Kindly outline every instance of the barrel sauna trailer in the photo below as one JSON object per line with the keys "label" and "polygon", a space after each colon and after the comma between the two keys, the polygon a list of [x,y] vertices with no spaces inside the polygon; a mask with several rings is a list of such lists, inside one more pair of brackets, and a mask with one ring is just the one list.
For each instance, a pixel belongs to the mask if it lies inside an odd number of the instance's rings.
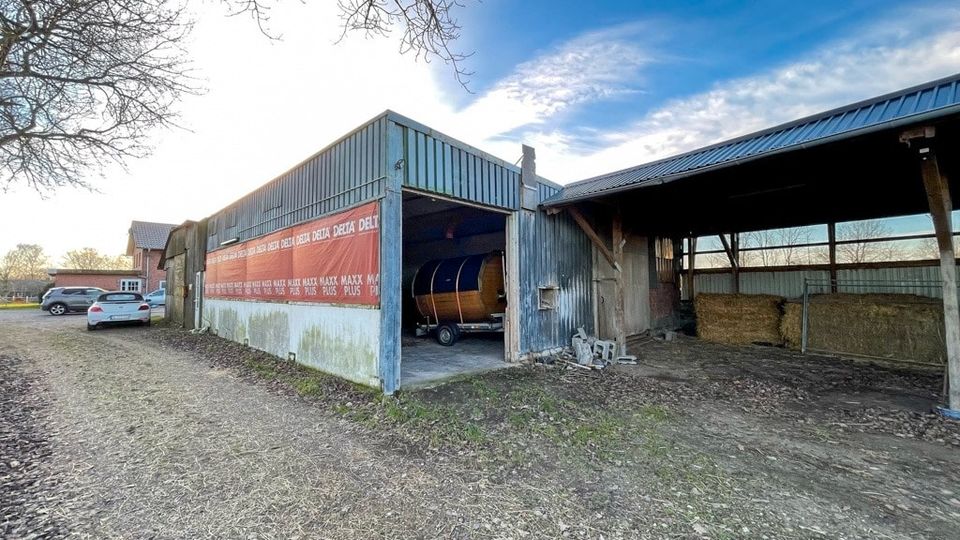
{"label": "barrel sauna trailer", "polygon": [[500,250],[491,253],[432,260],[420,266],[413,279],[412,292],[419,312],[427,322],[418,325],[417,334],[422,336],[434,330],[438,343],[447,346],[453,345],[463,332],[502,332],[506,301],[504,282],[504,255]]}

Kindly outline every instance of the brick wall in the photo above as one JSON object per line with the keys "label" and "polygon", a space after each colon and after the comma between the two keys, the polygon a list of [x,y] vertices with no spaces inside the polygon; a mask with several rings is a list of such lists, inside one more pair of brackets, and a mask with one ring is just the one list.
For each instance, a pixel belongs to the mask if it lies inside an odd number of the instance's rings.
{"label": "brick wall", "polygon": [[656,287],[651,287],[650,294],[651,328],[671,328],[675,326],[675,311],[679,304],[680,297],[678,288],[675,283],[663,282],[659,282]]}
{"label": "brick wall", "polygon": [[54,287],[69,287],[82,286],[97,287],[108,290],[120,290],[120,279],[132,279],[138,277],[129,272],[113,274],[57,274],[54,278]]}
{"label": "brick wall", "polygon": [[157,268],[163,255],[163,250],[143,250],[144,252],[142,259],[145,263],[145,266],[139,269],[143,278],[146,280],[149,275],[149,279],[146,284],[146,288],[144,292],[150,292],[160,288],[160,281],[166,281],[166,271]]}
{"label": "brick wall", "polygon": [[160,282],[166,280],[166,271],[157,268],[163,255],[163,250],[159,250],[137,249],[134,254],[134,267],[137,271],[139,276],[144,280],[144,293],[148,293],[160,288]]}

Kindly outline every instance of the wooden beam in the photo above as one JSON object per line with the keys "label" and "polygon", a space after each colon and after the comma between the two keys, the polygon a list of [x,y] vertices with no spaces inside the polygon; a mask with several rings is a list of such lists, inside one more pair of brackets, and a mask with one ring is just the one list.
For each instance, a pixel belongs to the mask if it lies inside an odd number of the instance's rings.
{"label": "wooden beam", "polygon": [[621,211],[618,207],[613,216],[612,227],[613,255],[615,271],[615,311],[614,315],[615,335],[618,356],[626,355],[625,302],[625,290],[624,277],[622,273],[624,248],[626,240],[623,233],[622,216]]}
{"label": "wooden beam", "polygon": [[831,286],[831,292],[835,294],[838,290],[837,283],[837,254],[836,250],[837,246],[836,241],[836,224],[832,222],[827,224],[828,230],[828,242],[829,264],[829,271]]}
{"label": "wooden beam", "polygon": [[939,249],[944,308],[945,336],[947,351],[947,378],[949,386],[947,403],[950,409],[960,410],[960,306],[958,302],[957,271],[951,221],[952,203],[949,185],[940,173],[938,162],[932,148],[922,146],[918,149],[921,160],[920,166]]}
{"label": "wooden beam", "polygon": [[689,238],[688,244],[690,252],[689,253],[688,285],[689,291],[689,300],[692,301],[695,299],[695,265],[696,255],[697,237],[693,236]]}
{"label": "wooden beam", "polygon": [[740,293],[739,260],[739,237],[735,233],[731,233],[731,238],[729,242],[724,234],[719,235],[722,244],[731,266],[732,287],[734,293]]}
{"label": "wooden beam", "polygon": [[608,262],[619,272],[621,267],[617,263],[613,254],[579,210],[573,206],[565,207],[578,225],[584,232],[601,253]]}

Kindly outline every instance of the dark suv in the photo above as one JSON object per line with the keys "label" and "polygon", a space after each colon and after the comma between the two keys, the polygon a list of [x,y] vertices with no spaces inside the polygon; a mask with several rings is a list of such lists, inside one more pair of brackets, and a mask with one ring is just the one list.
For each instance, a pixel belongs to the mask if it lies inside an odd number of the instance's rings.
{"label": "dark suv", "polygon": [[57,287],[49,290],[43,297],[41,301],[41,309],[45,311],[49,311],[51,315],[62,315],[72,311],[75,312],[80,311],[85,312],[92,303],[103,293],[108,291],[95,287]]}

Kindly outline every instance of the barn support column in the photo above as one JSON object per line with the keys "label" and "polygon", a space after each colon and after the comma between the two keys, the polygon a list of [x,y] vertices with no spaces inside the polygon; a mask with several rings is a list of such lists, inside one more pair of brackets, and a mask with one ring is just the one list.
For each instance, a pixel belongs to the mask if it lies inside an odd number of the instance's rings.
{"label": "barn support column", "polygon": [[739,233],[731,233],[729,242],[724,234],[719,235],[722,244],[731,266],[732,287],[733,293],[738,294],[740,291],[740,268],[739,245]]}
{"label": "barn support column", "polygon": [[625,312],[625,289],[623,271],[623,257],[626,240],[623,230],[621,209],[618,205],[613,217],[612,228],[613,251],[615,274],[615,294],[616,298],[615,309],[615,324],[617,356],[627,355],[626,347]]}
{"label": "barn support column", "polygon": [[948,383],[947,404],[952,413],[960,414],[960,307],[958,301],[956,258],[953,240],[951,219],[952,203],[949,186],[945,178],[941,175],[937,158],[933,145],[935,131],[933,127],[927,127],[902,134],[900,139],[917,150],[920,161],[921,172],[939,249],[944,308],[945,336],[947,351],[947,379]]}
{"label": "barn support column", "polygon": [[614,330],[618,356],[626,354],[624,279],[623,274],[623,250],[626,240],[623,232],[621,211],[618,207],[613,217],[612,229],[613,249],[609,248],[578,209],[570,205],[567,210],[581,229],[613,268],[615,272],[615,294],[616,298],[614,318]]}
{"label": "barn support column", "polygon": [[689,254],[688,284],[689,296],[689,300],[692,301],[695,299],[695,267],[697,243],[697,237],[693,236],[688,238]]}
{"label": "barn support column", "polygon": [[832,293],[838,293],[837,275],[838,277],[837,268],[836,235],[836,224],[832,222],[827,224],[828,230],[828,245],[829,269],[831,288]]}

